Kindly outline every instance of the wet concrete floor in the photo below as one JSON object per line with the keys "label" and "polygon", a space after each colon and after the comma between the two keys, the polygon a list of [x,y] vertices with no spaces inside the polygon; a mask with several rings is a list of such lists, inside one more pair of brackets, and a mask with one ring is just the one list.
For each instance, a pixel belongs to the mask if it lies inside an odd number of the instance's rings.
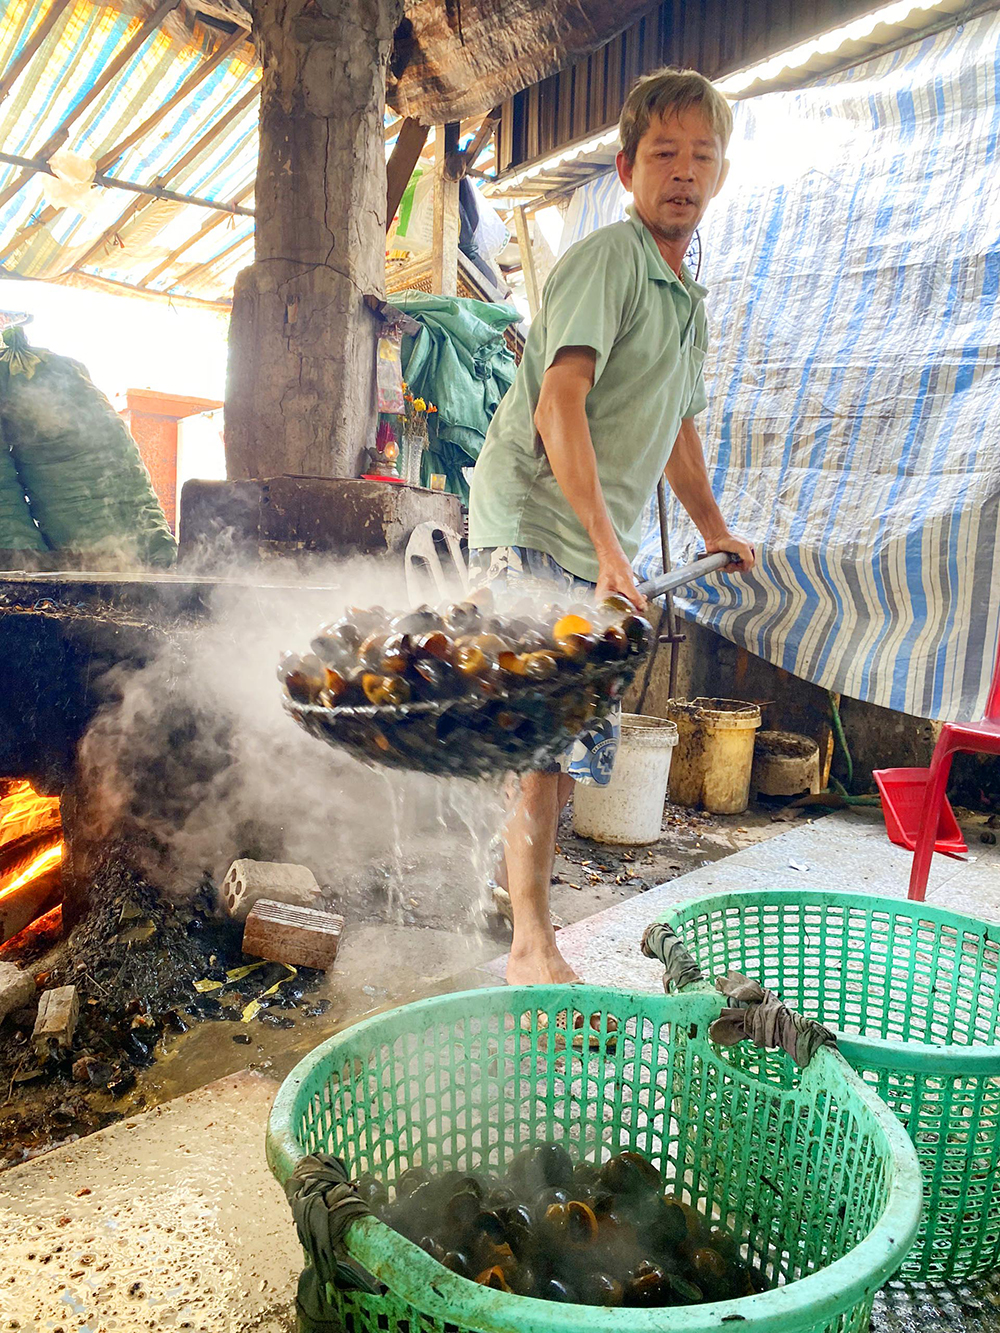
{"label": "wet concrete floor", "polygon": [[[251,1052],[272,1067],[265,1073],[239,1073],[0,1175],[0,1236],[5,1258],[0,1284],[0,1327],[35,1333],[141,1333],[148,1329],[191,1329],[198,1333],[288,1333],[299,1258],[287,1204],[264,1164],[263,1135],[276,1077],[301,1053],[356,1016],[357,986],[370,1009],[399,1001],[395,977],[371,976],[370,953],[359,941],[355,965],[347,948],[328,986],[342,989],[342,1007],[283,1033],[281,1050]],[[711,852],[731,835],[705,829],[691,835],[690,858],[708,862],[650,891],[629,892],[629,883],[607,885],[611,904],[564,927],[561,946],[587,981],[658,991],[661,969],[638,954],[641,929],[673,902],[724,888],[820,886],[904,897],[910,855],[888,844],[878,812],[854,810],[790,828],[761,819],[759,829],[782,834],[752,843],[751,821],[738,817],[750,845],[717,862]],[[971,1289],[913,1293],[892,1287],[880,1296],[873,1327],[880,1333],[907,1333],[923,1325],[972,1333],[1000,1333],[1000,1283]],[[932,902],[1000,921],[1000,848],[978,843],[979,821],[969,827],[970,858],[963,862],[936,857],[928,894]],[[412,933],[440,932],[438,963],[398,964],[398,978],[415,993],[496,983],[504,959],[487,960],[499,947],[486,936],[473,947],[457,944],[442,924]],[[610,865],[606,848],[589,857],[564,828],[559,873],[571,881],[560,889],[556,905],[593,902],[584,860]],[[193,1076],[187,1053],[199,1039],[223,1044],[225,1024],[207,1024],[186,1037],[177,1082]],[[391,933],[368,943],[395,956],[402,949],[404,934]]]}

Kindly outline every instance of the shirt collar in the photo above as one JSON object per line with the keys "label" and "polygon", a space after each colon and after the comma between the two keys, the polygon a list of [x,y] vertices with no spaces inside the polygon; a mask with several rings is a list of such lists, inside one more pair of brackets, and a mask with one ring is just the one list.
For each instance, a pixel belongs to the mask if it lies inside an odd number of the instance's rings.
{"label": "shirt collar", "polygon": [[682,263],[681,276],[677,275],[663,257],[651,233],[639,217],[634,204],[629,204],[626,210],[628,220],[639,234],[643,244],[648,277],[654,281],[677,284],[683,287],[695,302],[703,300],[708,293],[708,289],[695,281],[686,265]]}

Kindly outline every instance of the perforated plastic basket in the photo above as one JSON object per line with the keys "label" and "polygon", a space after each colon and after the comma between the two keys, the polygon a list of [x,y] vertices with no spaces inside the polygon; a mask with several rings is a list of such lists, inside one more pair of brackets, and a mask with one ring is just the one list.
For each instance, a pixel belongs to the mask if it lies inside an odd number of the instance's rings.
{"label": "perforated plastic basket", "polygon": [[[824,1048],[788,1090],[734,1068],[706,1038],[707,1026],[723,1007],[715,994],[664,996],[565,986],[482,990],[423,1001],[370,1019],[329,1040],[295,1068],[276,1098],[268,1132],[268,1161],[283,1182],[302,1155],[323,1150],[345,1157],[352,1173],[371,1172],[390,1184],[410,1165],[500,1172],[521,1148],[548,1140],[563,1142],[577,1159],[599,1161],[626,1147],[642,1153],[663,1169],[677,1191],[741,1239],[777,1289],[738,1300],[680,1308],[645,1310],[563,1305],[497,1292],[450,1273],[415,1245],[372,1217],[354,1223],[346,1235],[350,1253],[389,1287],[384,1297],[348,1292],[332,1294],[347,1333],[581,1333],[707,1333],[731,1322],[750,1333],[867,1333],[873,1294],[898,1267],[916,1231],[920,1204],[920,1174],[912,1147],[898,1123],[834,1050]],[[561,1013],[572,1031],[575,1012],[615,1017],[620,1029],[613,1051],[560,1049],[539,1030],[539,1011],[553,1030]]]}
{"label": "perforated plastic basket", "polygon": [[840,1052],[897,1113],[916,1145],[925,1181],[925,1211],[918,1242],[901,1271],[906,1279],[953,1280],[990,1272],[1000,1261],[1000,928],[925,904],[859,894],[775,890],[714,895],[681,904],[664,916],[709,978],[733,968],[777,992],[790,1007],[838,1031]]}

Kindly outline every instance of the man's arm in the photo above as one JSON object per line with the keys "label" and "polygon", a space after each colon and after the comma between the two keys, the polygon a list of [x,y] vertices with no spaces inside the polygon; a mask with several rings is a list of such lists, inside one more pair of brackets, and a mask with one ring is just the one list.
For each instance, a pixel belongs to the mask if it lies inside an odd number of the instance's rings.
{"label": "man's arm", "polygon": [[631,567],[614,531],[602,491],[585,408],[587,396],[593,386],[596,358],[594,350],[588,347],[563,347],[557,354],[542,380],[534,421],[556,481],[593,543],[598,563],[597,598],[601,600],[612,593],[620,593],[641,610],[646,601],[637,590]]}
{"label": "man's arm", "polygon": [[738,562],[725,567],[731,572],[748,572],[755,564],[755,550],[748,542],[730,533],[712,492],[700,437],[693,418],[686,418],[682,422],[672,453],[665,469],[666,480],[694,523],[704,540],[707,553],[730,552],[740,557]]}

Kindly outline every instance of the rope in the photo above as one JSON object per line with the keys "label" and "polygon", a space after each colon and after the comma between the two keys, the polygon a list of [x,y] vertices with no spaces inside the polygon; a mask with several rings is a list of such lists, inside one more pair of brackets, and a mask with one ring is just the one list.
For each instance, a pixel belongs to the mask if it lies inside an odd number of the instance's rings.
{"label": "rope", "polygon": [[679,990],[688,985],[703,981],[705,976],[696,962],[672,927],[664,923],[656,922],[647,926],[642,937],[641,946],[642,953],[647,957],[660,960],[664,965],[663,989],[669,994],[671,988]]}
{"label": "rope", "polygon": [[377,1280],[349,1256],[344,1240],[347,1229],[358,1218],[371,1215],[368,1207],[357,1194],[342,1160],[327,1154],[318,1154],[300,1159],[285,1187],[300,1241],[309,1261],[298,1280],[297,1305],[301,1333],[342,1330],[342,1322],[335,1308],[327,1298],[326,1284],[343,1289],[355,1289],[371,1294],[382,1294],[385,1290]]}
{"label": "rope", "polygon": [[759,983],[731,970],[726,976],[716,978],[716,988],[735,1004],[726,1008],[709,1028],[709,1037],[718,1044],[729,1048],[748,1038],[761,1048],[781,1048],[801,1067],[807,1066],[816,1050],[825,1045],[837,1045],[834,1034],[817,1022],[788,1009],[773,992],[763,989]]}

